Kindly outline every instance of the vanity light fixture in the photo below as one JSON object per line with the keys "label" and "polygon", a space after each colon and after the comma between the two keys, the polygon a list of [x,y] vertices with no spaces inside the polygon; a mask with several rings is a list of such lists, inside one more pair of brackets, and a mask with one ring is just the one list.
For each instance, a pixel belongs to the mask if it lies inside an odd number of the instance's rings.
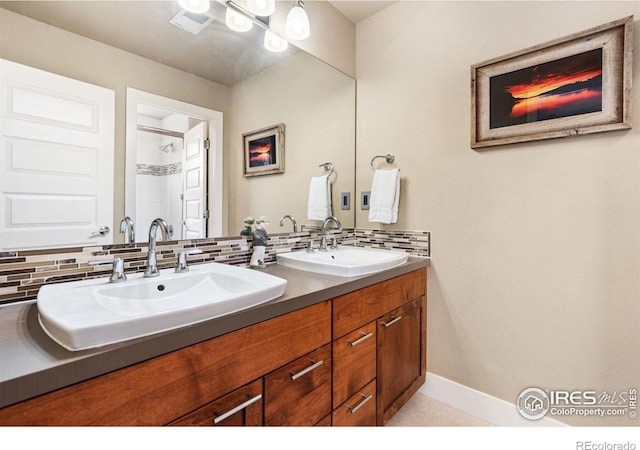
{"label": "vanity light fixture", "polygon": [[251,30],[254,23],[248,18],[242,14],[231,8],[227,8],[225,19],[226,25],[231,29],[238,32],[245,32]]}
{"label": "vanity light fixture", "polygon": [[269,30],[265,30],[264,43],[265,48],[270,51],[275,52],[281,52],[285,51],[288,47],[288,42],[284,39],[281,38]]}
{"label": "vanity light fixture", "polygon": [[252,13],[257,16],[267,17],[272,15],[275,11],[276,7],[275,0],[247,0],[247,9]]}
{"label": "vanity light fixture", "polygon": [[310,25],[308,16],[304,8],[304,4],[301,0],[297,0],[295,4],[288,14],[285,25],[286,34],[290,39],[299,40],[303,40],[308,38],[310,34]]}
{"label": "vanity light fixture", "polygon": [[[265,29],[264,42],[264,47],[268,50],[274,52],[284,52],[288,47],[288,42],[269,30],[270,26],[270,16],[255,15],[251,10],[245,8],[232,0],[223,0],[227,8],[226,22],[228,27],[237,31],[246,31],[251,28],[243,29],[238,29],[234,28],[235,24],[231,21],[230,17],[235,17],[229,12],[231,11],[237,15],[246,18],[247,21],[254,22]],[[263,4],[267,2],[266,0],[262,0]],[[308,17],[307,19],[307,32],[308,30]],[[260,0],[254,1],[259,4]],[[249,8],[249,3],[246,7]],[[302,2],[297,2],[297,4]]]}
{"label": "vanity light fixture", "polygon": [[248,20],[254,22],[260,26],[264,28],[268,29],[270,25],[270,16],[262,16],[256,15],[244,7],[232,0],[224,0],[224,3],[228,10],[231,9],[236,13],[243,16]]}
{"label": "vanity light fixture", "polygon": [[209,10],[210,6],[210,0],[177,0],[181,8],[191,13],[200,14],[204,13]]}

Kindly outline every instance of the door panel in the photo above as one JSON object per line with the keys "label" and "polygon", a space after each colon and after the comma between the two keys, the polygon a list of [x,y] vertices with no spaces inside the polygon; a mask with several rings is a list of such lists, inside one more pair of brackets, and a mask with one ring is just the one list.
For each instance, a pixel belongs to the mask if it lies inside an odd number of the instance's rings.
{"label": "door panel", "polygon": [[96,232],[102,227],[113,228],[114,98],[113,91],[4,60],[0,60],[0,211],[0,250],[14,250],[56,246],[61,247],[112,243],[112,232],[102,236]]}
{"label": "door panel", "polygon": [[206,165],[207,159],[205,145],[207,138],[208,123],[202,122],[184,134],[185,151],[183,153],[183,176],[184,180],[183,199],[183,239],[194,239],[206,237],[206,221],[204,214],[206,207],[206,194],[207,190],[206,175]]}

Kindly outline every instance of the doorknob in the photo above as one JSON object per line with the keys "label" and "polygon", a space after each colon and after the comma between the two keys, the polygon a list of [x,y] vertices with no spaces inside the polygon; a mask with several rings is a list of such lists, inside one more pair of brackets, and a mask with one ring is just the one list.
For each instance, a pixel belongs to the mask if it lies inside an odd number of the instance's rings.
{"label": "doorknob", "polygon": [[93,233],[89,236],[91,238],[96,237],[105,236],[110,233],[110,228],[107,226],[103,226],[99,228],[99,230]]}

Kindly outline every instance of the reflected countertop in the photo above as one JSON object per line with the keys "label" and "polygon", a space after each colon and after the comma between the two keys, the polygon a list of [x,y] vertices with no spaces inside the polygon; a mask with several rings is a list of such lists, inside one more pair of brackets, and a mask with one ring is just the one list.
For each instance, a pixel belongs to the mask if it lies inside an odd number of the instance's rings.
{"label": "reflected countertop", "polygon": [[35,301],[19,303],[0,307],[0,408],[116,370],[282,315],[412,271],[428,267],[429,259],[411,256],[405,264],[379,273],[356,277],[346,278],[301,271],[274,264],[267,267],[264,272],[287,280],[286,292],[279,298],[255,307],[230,315],[174,330],[95,349],[71,352],[58,345],[45,334],[38,322],[37,306]]}

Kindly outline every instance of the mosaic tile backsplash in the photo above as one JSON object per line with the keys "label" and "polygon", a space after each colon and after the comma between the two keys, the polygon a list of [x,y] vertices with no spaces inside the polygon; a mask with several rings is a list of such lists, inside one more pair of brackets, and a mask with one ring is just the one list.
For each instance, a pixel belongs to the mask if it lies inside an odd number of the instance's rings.
{"label": "mosaic tile backsplash", "polygon": [[[83,280],[93,278],[110,276],[111,268],[110,264],[94,265],[89,262],[108,260],[117,257],[124,259],[126,273],[143,272],[146,264],[147,244],[131,244],[23,251],[0,252],[0,305],[36,299],[39,288],[46,284]],[[175,267],[178,252],[191,249],[200,249],[202,253],[189,256],[189,264],[216,262],[246,266],[252,257],[251,239],[246,237],[229,237],[224,238],[163,242],[157,243],[159,269]],[[331,231],[327,232],[341,244],[404,251],[417,256],[430,257],[430,232],[364,229],[343,229],[343,232]],[[275,262],[277,253],[304,249],[309,239],[313,239],[317,248],[319,237],[317,230],[285,234],[275,234],[269,237],[265,260],[267,264]]]}

